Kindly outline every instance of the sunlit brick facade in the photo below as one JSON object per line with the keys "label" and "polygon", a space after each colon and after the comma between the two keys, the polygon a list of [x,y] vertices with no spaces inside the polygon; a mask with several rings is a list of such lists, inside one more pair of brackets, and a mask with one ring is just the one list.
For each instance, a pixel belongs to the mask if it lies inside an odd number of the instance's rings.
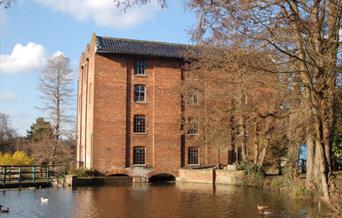
{"label": "sunlit brick facade", "polygon": [[154,174],[163,173],[178,176],[178,169],[185,167],[215,164],[217,160],[216,148],[211,150],[203,145],[188,147],[185,142],[190,138],[181,129],[183,104],[180,90],[184,72],[184,56],[187,46],[178,44],[122,39],[98,36],[94,34],[81,57],[80,63],[78,87],[77,136],[77,157],[78,165],[91,169],[95,169],[106,175],[123,174],[134,176],[143,176],[148,177]]}

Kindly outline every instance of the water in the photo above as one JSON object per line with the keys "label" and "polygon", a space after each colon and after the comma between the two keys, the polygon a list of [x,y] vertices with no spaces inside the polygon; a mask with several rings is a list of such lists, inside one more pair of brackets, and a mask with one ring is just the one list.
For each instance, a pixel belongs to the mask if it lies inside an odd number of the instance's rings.
{"label": "water", "polygon": [[[8,191],[0,193],[0,204],[10,208],[10,214],[0,214],[0,217],[14,217],[18,218],[43,217],[55,218],[70,217],[133,217],[142,218],[146,217],[150,218],[185,217],[207,217],[211,218],[222,217],[240,218],[253,217],[326,217],[316,203],[300,200],[294,200],[283,194],[277,192],[264,190],[264,191],[251,188],[244,188],[224,185],[215,187],[205,184],[180,184],[175,184],[152,185],[142,184],[124,185],[97,187],[80,187],[75,189],[67,188],[52,188],[36,190]],[[259,215],[257,211],[257,204],[265,204],[269,206],[273,212],[271,215],[265,216]],[[49,199],[48,203],[42,203],[40,197],[46,197]]]}

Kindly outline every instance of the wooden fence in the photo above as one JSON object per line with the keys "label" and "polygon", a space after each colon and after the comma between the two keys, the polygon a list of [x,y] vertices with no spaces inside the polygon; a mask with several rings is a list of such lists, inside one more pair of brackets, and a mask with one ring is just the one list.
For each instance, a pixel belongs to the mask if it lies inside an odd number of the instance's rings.
{"label": "wooden fence", "polygon": [[54,178],[64,178],[68,170],[66,166],[62,165],[42,165],[44,166],[36,165],[0,165],[0,188],[24,187],[37,186],[49,186]]}

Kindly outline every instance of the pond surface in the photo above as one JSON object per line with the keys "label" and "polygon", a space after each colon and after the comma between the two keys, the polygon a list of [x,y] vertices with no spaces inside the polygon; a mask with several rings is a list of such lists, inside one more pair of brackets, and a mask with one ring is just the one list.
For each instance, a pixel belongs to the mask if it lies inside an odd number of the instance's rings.
{"label": "pond surface", "polygon": [[[23,217],[27,218],[34,217],[47,217],[51,218],[72,217],[119,217],[156,218],[179,217],[183,218],[198,217],[207,217],[211,218],[222,217],[240,218],[253,217],[328,217],[316,203],[300,200],[295,200],[277,192],[223,185],[214,187],[206,184],[178,184],[161,184],[157,185],[151,184],[140,184],[94,187],[80,187],[75,189],[67,188],[53,188],[34,190],[10,191],[0,192],[0,204],[11,209],[9,214],[0,214],[0,217]],[[269,206],[273,213],[267,216],[258,215],[257,204],[265,204]],[[45,197],[49,199],[47,203],[42,203],[40,197]]]}

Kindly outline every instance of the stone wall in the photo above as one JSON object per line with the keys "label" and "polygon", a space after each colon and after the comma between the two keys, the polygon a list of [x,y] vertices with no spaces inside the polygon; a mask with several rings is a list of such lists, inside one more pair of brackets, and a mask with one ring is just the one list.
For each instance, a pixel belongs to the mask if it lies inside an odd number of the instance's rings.
{"label": "stone wall", "polygon": [[222,184],[237,185],[241,185],[243,181],[244,173],[244,171],[223,170],[222,170],[216,170],[216,184]]}
{"label": "stone wall", "polygon": [[243,171],[222,170],[212,169],[180,169],[179,172],[179,177],[178,181],[181,182],[186,182],[207,183],[223,184],[236,185],[241,185],[243,181],[244,173]]}
{"label": "stone wall", "polygon": [[179,172],[179,177],[178,181],[181,182],[188,182],[207,183],[214,183],[214,170],[212,169],[180,169]]}

